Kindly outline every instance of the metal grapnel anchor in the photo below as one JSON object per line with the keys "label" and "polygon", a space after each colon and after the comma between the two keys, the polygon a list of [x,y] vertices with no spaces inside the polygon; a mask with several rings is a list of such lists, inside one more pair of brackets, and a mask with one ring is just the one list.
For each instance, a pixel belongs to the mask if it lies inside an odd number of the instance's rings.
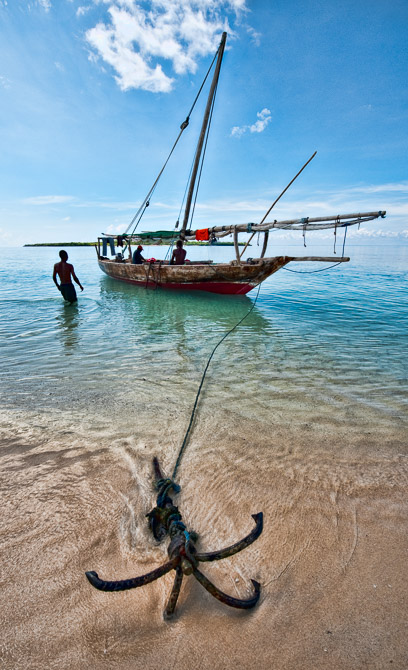
{"label": "metal grapnel anchor", "polygon": [[196,533],[188,531],[182,520],[181,514],[169,495],[171,490],[178,494],[180,487],[171,480],[163,477],[158,461],[155,457],[153,463],[156,477],[157,503],[156,507],[147,514],[150,529],[156,540],[161,541],[168,535],[170,539],[168,550],[169,561],[152,571],[144,575],[129,579],[117,581],[103,581],[94,570],[85,573],[88,580],[96,588],[102,591],[122,591],[142,586],[152,582],[172,570],[176,572],[172,590],[164,612],[164,619],[171,618],[175,610],[182,582],[183,576],[192,574],[212,596],[229,606],[241,609],[251,609],[257,604],[260,594],[260,585],[256,580],[251,580],[254,588],[254,592],[251,598],[244,600],[235,598],[226,594],[216,587],[198,568],[199,562],[209,562],[229,557],[243,550],[259,537],[263,529],[263,513],[252,515],[256,525],[251,532],[241,540],[230,546],[221,550],[208,553],[198,553],[194,543],[198,538]]}

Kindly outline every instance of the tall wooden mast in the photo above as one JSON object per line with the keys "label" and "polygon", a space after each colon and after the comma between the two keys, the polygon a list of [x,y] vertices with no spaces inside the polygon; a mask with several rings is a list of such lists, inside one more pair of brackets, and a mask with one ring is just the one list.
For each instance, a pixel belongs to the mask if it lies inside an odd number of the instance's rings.
{"label": "tall wooden mast", "polygon": [[221,39],[214,74],[209,93],[198,143],[188,191],[184,216],[182,227],[180,233],[180,238],[184,240],[190,214],[192,200],[203,147],[210,116],[212,106],[216,90],[226,41],[227,33],[224,32]]}

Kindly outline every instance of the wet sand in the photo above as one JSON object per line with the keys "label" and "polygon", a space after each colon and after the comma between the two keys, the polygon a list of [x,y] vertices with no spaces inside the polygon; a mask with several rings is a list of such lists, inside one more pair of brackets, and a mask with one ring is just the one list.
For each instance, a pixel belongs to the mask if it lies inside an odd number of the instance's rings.
{"label": "wet sand", "polygon": [[0,615],[2,667],[12,670],[33,668],[86,669],[193,668],[307,670],[408,668],[406,575],[407,543],[407,485],[406,431],[403,422],[391,418],[383,424],[369,415],[365,423],[335,419],[323,407],[292,418],[286,413],[251,418],[208,397],[200,412],[178,475],[183,490],[176,500],[188,526],[200,533],[199,550],[214,550],[240,539],[253,528],[252,514],[264,511],[265,525],[261,538],[240,554],[202,569],[221,589],[239,598],[249,597],[252,578],[262,583],[260,603],[250,612],[232,610],[212,598],[192,577],[185,578],[174,621],[165,622],[161,615],[173,582],[172,573],[142,588],[122,593],[99,593],[88,584],[84,572],[93,568],[104,579],[122,579],[146,573],[166,560],[167,541],[157,546],[147,530],[145,515],[154,505],[151,460],[157,454],[167,475],[172,469],[185,425],[188,404],[144,407],[143,426],[127,416],[110,418],[82,413],[66,415],[50,410],[42,415],[9,411],[3,415],[1,450],[2,508],[1,555],[2,606]]}

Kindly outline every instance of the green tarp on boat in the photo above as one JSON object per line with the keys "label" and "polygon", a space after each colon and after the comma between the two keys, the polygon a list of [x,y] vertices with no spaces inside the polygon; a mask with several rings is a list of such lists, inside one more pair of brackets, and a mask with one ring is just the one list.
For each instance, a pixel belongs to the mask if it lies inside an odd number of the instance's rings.
{"label": "green tarp on boat", "polygon": [[159,239],[157,238],[164,239],[171,239],[178,236],[177,235],[174,231],[148,231],[150,232],[145,232],[137,234],[135,234],[135,237],[139,237],[142,239],[146,239],[150,238]]}

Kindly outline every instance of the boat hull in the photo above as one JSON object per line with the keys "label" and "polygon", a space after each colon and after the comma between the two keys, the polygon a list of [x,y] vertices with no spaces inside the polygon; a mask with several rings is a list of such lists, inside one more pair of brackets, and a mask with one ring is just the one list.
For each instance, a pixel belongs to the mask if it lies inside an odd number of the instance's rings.
{"label": "boat hull", "polygon": [[181,266],[171,265],[160,263],[145,263],[140,265],[99,259],[98,263],[101,270],[109,276],[117,280],[147,288],[163,288],[172,290],[195,291],[203,291],[220,294],[237,295],[243,295],[247,293],[291,260],[289,257],[282,256],[268,259],[260,259],[254,262],[238,264],[230,263],[213,264],[205,263],[192,263]]}

